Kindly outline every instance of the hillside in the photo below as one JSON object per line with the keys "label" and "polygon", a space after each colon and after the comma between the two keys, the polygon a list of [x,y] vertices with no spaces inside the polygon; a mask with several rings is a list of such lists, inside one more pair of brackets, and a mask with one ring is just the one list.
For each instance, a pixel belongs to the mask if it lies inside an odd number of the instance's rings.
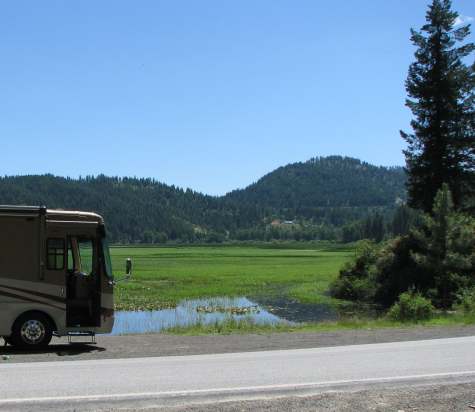
{"label": "hillside", "polygon": [[103,215],[107,223],[110,237],[115,242],[132,242],[197,241],[219,241],[225,238],[268,239],[268,225],[274,219],[292,219],[301,222],[299,227],[307,230],[307,238],[334,238],[336,234],[321,235],[363,217],[376,208],[381,211],[393,209],[397,199],[405,197],[405,176],[402,168],[390,168],[376,167],[355,159],[332,156],[289,165],[273,171],[245,189],[234,191],[222,197],[214,197],[164,184],[151,179],[122,178],[101,176],[76,179],[59,177],[51,175],[9,176],[0,178],[0,204],[44,204],[51,208],[78,209],[95,211]]}
{"label": "hillside", "polygon": [[95,211],[103,215],[106,221],[109,234],[113,240],[126,242],[143,241],[151,234],[173,240],[180,239],[187,240],[187,236],[193,235],[193,226],[191,222],[206,226],[209,220],[213,221],[213,210],[217,210],[217,200],[212,197],[166,185],[150,179],[121,178],[101,176],[73,179],[47,175],[35,175],[31,176],[16,176],[0,178],[0,204],[46,205],[50,208],[57,208]]}
{"label": "hillside", "polygon": [[263,177],[255,183],[242,190],[233,191],[225,197],[239,203],[251,203],[276,209],[294,208],[337,207],[356,207],[393,206],[396,200],[405,198],[405,185],[406,177],[403,168],[399,167],[386,168],[374,166],[356,159],[336,156],[309,159],[309,161],[296,163],[281,167]]}

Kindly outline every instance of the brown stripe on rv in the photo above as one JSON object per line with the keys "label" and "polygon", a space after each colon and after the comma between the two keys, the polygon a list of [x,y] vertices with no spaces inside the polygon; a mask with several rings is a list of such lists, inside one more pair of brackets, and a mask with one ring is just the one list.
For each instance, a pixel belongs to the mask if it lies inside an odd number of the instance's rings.
{"label": "brown stripe on rv", "polygon": [[62,310],[65,311],[66,309],[65,307],[61,307],[33,299],[20,295],[7,292],[0,290],[0,295],[17,299],[24,300],[30,302],[37,303],[52,307],[56,309]]}
{"label": "brown stripe on rv", "polygon": [[27,293],[33,295],[47,299],[55,301],[59,303],[66,303],[65,298],[60,297],[53,295],[43,293],[35,291],[16,287],[8,286],[0,284],[0,287],[7,289],[14,290],[21,292]]}

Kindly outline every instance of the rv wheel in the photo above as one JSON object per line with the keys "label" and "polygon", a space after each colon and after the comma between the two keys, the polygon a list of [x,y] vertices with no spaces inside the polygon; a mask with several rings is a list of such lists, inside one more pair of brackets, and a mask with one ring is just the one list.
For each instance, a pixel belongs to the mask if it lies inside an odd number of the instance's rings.
{"label": "rv wheel", "polygon": [[10,338],[12,345],[24,348],[37,348],[47,346],[51,340],[52,336],[52,328],[49,319],[44,315],[40,313],[28,313],[19,317],[12,328],[12,334]]}

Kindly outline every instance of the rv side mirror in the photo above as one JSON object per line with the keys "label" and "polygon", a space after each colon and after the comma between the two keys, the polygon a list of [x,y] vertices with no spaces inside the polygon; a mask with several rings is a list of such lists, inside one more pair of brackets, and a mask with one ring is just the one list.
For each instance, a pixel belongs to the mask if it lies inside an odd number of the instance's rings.
{"label": "rv side mirror", "polygon": [[129,278],[131,276],[132,268],[132,262],[131,258],[127,258],[126,261],[126,274]]}

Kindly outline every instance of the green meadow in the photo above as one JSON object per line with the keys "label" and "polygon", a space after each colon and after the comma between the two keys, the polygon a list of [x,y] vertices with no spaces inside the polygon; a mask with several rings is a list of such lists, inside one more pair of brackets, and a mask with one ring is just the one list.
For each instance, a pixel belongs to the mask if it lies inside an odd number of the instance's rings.
{"label": "green meadow", "polygon": [[[355,253],[354,247],[325,243],[291,243],[287,244],[260,244],[249,246],[230,245],[214,246],[111,247],[111,254],[115,277],[123,277],[126,258],[131,257],[133,261],[133,276],[129,281],[119,282],[116,289],[116,310],[154,310],[174,307],[183,299],[245,296],[257,302],[275,299],[288,300],[306,303],[337,305],[342,302],[330,298],[327,293],[330,282],[336,278],[340,269]],[[187,327],[173,327],[163,332],[177,334],[210,334],[262,332],[327,331],[342,329],[380,328],[421,325],[428,326],[448,326],[473,324],[475,319],[473,314],[437,312],[433,319],[422,322],[417,321],[404,323],[393,321],[384,316],[376,317],[355,313],[336,321],[311,322],[296,324],[259,325],[248,319],[240,321],[229,320],[212,324],[199,324]]]}
{"label": "green meadow", "polygon": [[331,303],[331,299],[326,294],[329,284],[337,275],[340,268],[354,253],[354,248],[322,243],[307,244],[235,246],[226,245],[220,246],[136,247],[111,247],[111,253],[114,273],[117,278],[121,277],[125,267],[125,259],[130,256],[133,260],[133,278],[127,282],[120,282],[116,291],[116,308],[120,310],[149,310],[173,307],[183,299],[190,299],[225,296],[234,297],[242,296],[267,299],[273,297],[288,298],[304,303]]}

